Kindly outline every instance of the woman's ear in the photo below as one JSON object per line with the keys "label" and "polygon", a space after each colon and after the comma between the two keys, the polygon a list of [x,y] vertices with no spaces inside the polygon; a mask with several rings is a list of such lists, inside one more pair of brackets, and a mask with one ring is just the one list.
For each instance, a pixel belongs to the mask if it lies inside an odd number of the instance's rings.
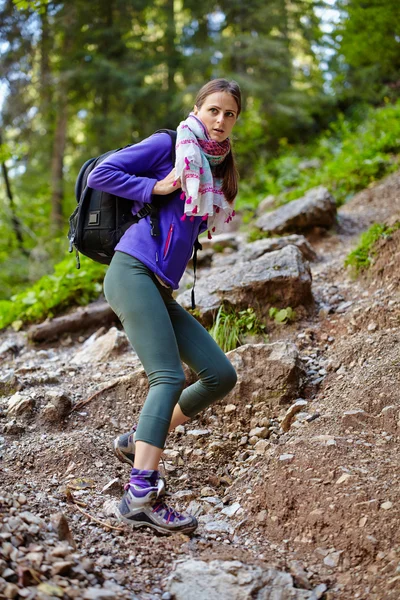
{"label": "woman's ear", "polygon": [[197,115],[199,111],[198,112],[198,108],[195,104],[193,110],[194,115]]}

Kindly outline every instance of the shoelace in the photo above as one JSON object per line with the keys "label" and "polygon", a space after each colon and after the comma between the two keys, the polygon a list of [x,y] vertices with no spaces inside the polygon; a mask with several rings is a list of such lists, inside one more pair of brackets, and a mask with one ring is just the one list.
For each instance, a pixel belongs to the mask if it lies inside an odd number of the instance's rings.
{"label": "shoelace", "polygon": [[163,518],[167,520],[167,524],[174,520],[176,519],[180,520],[180,516],[182,516],[175,510],[170,507],[164,502],[159,502],[153,507],[152,512],[159,513],[163,510],[165,511]]}

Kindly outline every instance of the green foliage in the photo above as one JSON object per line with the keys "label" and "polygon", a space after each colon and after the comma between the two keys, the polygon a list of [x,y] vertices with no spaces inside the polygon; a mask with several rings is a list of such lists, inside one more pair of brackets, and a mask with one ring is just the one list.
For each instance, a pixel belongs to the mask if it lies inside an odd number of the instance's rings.
{"label": "green foliage", "polygon": [[331,63],[331,68],[336,75],[333,84],[334,89],[341,99],[350,103],[359,100],[374,102],[379,102],[386,95],[392,98],[399,97],[398,75],[400,70],[400,48],[399,39],[400,3],[396,0],[336,0],[336,8],[342,11],[342,17],[335,28],[333,39],[336,49],[336,55]]}
{"label": "green foliage", "polygon": [[15,329],[19,329],[26,323],[43,320],[77,304],[84,305],[98,297],[102,289],[102,282],[106,267],[84,257],[81,258],[81,269],[77,270],[75,266],[75,259],[71,256],[55,266],[54,274],[44,276],[31,287],[7,300],[0,301],[0,329],[12,324]]}
{"label": "green foliage", "polygon": [[[266,163],[262,160],[256,170],[262,172],[256,179],[259,183],[255,190],[259,198],[271,194],[279,198],[280,203],[285,203],[299,197],[311,188],[320,185],[326,186],[334,196],[338,205],[343,204],[358,191],[367,187],[387,174],[398,168],[400,148],[400,100],[394,105],[389,104],[378,109],[370,109],[365,112],[365,117],[361,122],[349,120],[341,116],[311,145],[307,147],[296,146],[290,148],[283,139],[279,156]],[[318,160],[319,166],[307,168],[303,163],[310,159]],[[249,200],[240,196],[238,206],[245,205]]]}
{"label": "green foliage", "polygon": [[269,310],[269,317],[279,324],[285,324],[294,321],[296,317],[295,311],[290,307],[285,308],[283,309],[279,309],[275,307],[271,307]]}
{"label": "green foliage", "polygon": [[252,335],[265,335],[265,326],[258,317],[253,308],[250,307],[244,310],[237,312],[231,309],[226,309],[222,304],[219,309],[213,325],[209,331],[212,336],[225,353],[241,345],[245,336]]}
{"label": "green foliage", "polygon": [[393,226],[388,226],[384,224],[374,223],[369,229],[361,235],[358,245],[345,259],[345,267],[350,266],[356,275],[365,270],[371,265],[376,254],[376,242],[382,238],[390,236],[396,230],[400,229],[400,222],[396,222]]}

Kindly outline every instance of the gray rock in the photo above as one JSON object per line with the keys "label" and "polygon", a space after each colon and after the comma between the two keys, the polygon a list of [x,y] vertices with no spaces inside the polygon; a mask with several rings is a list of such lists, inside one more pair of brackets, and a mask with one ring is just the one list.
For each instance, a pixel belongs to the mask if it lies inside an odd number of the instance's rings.
{"label": "gray rock", "polygon": [[[233,403],[237,406],[237,410],[233,413],[224,414],[226,419],[232,419],[236,422],[242,418],[247,418],[248,412],[246,406],[255,402],[259,403],[259,419],[266,417],[270,418],[279,406],[297,398],[305,377],[305,371],[297,350],[296,346],[289,342],[283,341],[270,344],[246,344],[228,353],[227,356],[236,370],[238,377],[238,381],[235,387],[228,395],[225,400],[226,404]],[[215,413],[223,412],[224,404],[220,406],[215,405]]]}
{"label": "gray rock", "polygon": [[30,397],[25,397],[18,393],[16,393],[8,400],[7,416],[18,416],[25,415],[32,412],[34,405],[34,400]]}
{"label": "gray rock", "polygon": [[276,238],[271,238],[261,239],[249,244],[246,244],[240,254],[243,260],[254,260],[263,254],[281,249],[289,245],[295,245],[300,251],[305,259],[311,261],[315,260],[317,256],[316,253],[306,238],[302,235],[291,234],[293,235],[284,236]]}
{"label": "gray rock", "polygon": [[312,591],[295,588],[291,575],[273,568],[261,568],[257,566],[248,566],[239,561],[228,561],[214,560],[209,563],[199,560],[191,559],[177,565],[176,569],[170,577],[168,584],[168,590],[176,600],[197,600],[205,598],[210,600],[308,600],[312,598]]}
{"label": "gray rock", "polygon": [[280,207],[274,211],[261,216],[256,222],[256,226],[261,230],[278,234],[292,232],[300,232],[315,227],[329,228],[335,223],[336,213],[336,203],[334,199],[326,188],[321,186],[310,190],[302,197]]}
{"label": "gray rock", "polygon": [[109,590],[102,588],[88,587],[83,594],[83,600],[115,600],[115,590]]}
{"label": "gray rock", "polygon": [[42,411],[42,415],[44,419],[50,422],[56,422],[65,418],[71,411],[73,403],[71,398],[68,393],[61,389],[54,390],[46,392],[46,399],[49,401]]}
{"label": "gray rock", "polygon": [[260,202],[257,208],[257,215],[261,215],[265,212],[272,210],[275,206],[276,198],[274,195],[268,195]]}
{"label": "gray rock", "polygon": [[[206,275],[200,278],[196,287],[196,307],[203,322],[210,323],[216,311],[223,302],[229,303],[233,307],[238,310],[244,309],[250,306],[259,306],[263,314],[267,316],[269,307],[273,305],[277,306],[294,307],[310,304],[312,300],[311,287],[311,275],[309,266],[296,246],[290,245],[280,250],[267,253],[254,260],[236,264],[234,268],[211,268]],[[191,308],[191,291],[187,290],[178,296],[177,301],[186,308]]]}
{"label": "gray rock", "polygon": [[237,250],[239,243],[238,234],[234,232],[229,233],[222,233],[217,235],[213,235],[211,240],[206,238],[201,240],[202,247],[204,251],[210,249],[217,251],[227,248],[231,248]]}
{"label": "gray rock", "polygon": [[121,352],[127,348],[129,344],[126,334],[120,331],[115,327],[112,327],[103,335],[96,337],[96,334],[90,337],[83,345],[81,351],[77,353],[70,363],[80,365],[91,363],[103,362],[109,358],[115,353]]}
{"label": "gray rock", "polygon": [[222,521],[212,521],[207,523],[204,528],[206,532],[211,533],[217,533],[228,534],[230,535],[234,533],[234,529],[230,524],[225,521],[220,520]]}

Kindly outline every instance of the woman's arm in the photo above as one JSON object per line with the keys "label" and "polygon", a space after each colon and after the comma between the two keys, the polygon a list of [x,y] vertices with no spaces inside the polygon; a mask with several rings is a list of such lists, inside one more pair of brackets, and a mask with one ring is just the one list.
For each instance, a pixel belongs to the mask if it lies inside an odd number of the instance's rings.
{"label": "woman's arm", "polygon": [[[149,137],[139,143],[123,149],[113,154],[101,163],[89,174],[88,181],[89,187],[107,192],[125,198],[145,203],[151,202],[152,193],[162,194],[164,192],[154,190],[156,183],[160,184],[152,172],[166,167],[170,161],[172,141],[168,134],[160,133]],[[161,185],[161,190],[165,188]],[[170,173],[165,179],[171,175]]]}

